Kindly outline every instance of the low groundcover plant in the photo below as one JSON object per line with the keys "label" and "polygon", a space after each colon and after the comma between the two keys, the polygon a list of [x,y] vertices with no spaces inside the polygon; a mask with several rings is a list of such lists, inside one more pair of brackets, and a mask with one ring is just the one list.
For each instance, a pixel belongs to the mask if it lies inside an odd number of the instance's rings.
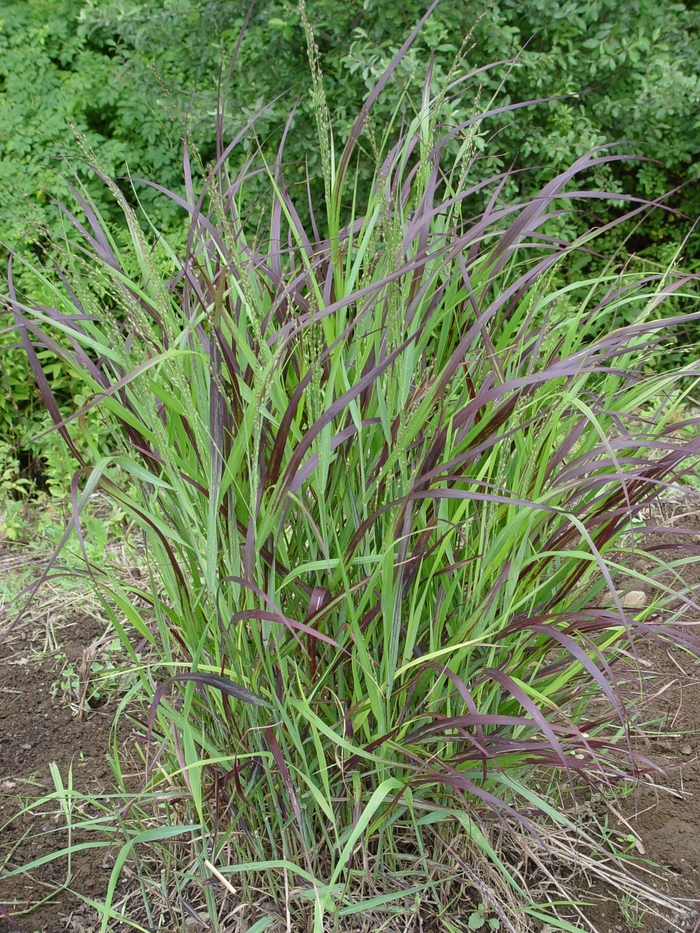
{"label": "low groundcover plant", "polygon": [[[101,914],[108,929],[120,870],[141,844],[180,838],[181,859],[165,858],[190,917],[199,902],[216,930],[264,891],[291,929],[356,929],[360,916],[434,915],[446,931],[480,923],[513,931],[540,922],[577,930],[556,866],[567,859],[641,897],[646,887],[612,856],[600,869],[600,840],[574,806],[652,768],[631,742],[641,687],[628,666],[647,640],[666,641],[697,652],[698,640],[682,622],[691,595],[660,581],[661,561],[645,577],[631,567],[650,508],[695,463],[700,442],[679,431],[675,410],[695,370],[650,374],[645,360],[687,316],[662,316],[665,299],[681,300],[688,280],[673,268],[647,277],[600,262],[592,240],[615,224],[569,243],[560,235],[562,213],[605,194],[585,189],[587,171],[618,156],[608,149],[585,156],[525,204],[505,200],[508,172],[483,180],[477,172],[488,107],[456,127],[440,123],[445,94],[474,94],[477,78],[457,78],[436,92],[429,73],[412,118],[405,106],[381,142],[365,131],[370,107],[390,79],[400,51],[337,152],[319,73],[313,72],[326,197],[315,205],[295,165],[267,164],[255,141],[254,120],[218,153],[213,167],[197,173],[185,148],[185,195],[162,190],[188,217],[187,241],[182,248],[141,227],[131,202],[111,180],[104,180],[123,209],[128,238],[111,230],[77,184],[65,242],[53,245],[54,266],[15,259],[8,272],[7,300],[53,420],[80,463],[72,484],[73,526],[82,545],[81,512],[94,489],[110,495],[143,533],[148,584],[122,583],[93,567],[93,581],[140,678],[120,707],[131,712],[143,758],[141,788],[120,815],[130,840],[117,859]],[[49,348],[88,385],[81,408],[64,418],[41,371],[37,348]],[[72,432],[96,409],[109,431],[110,451],[75,445]],[[353,162],[366,141],[377,162],[372,191],[353,191]],[[623,589],[642,586],[651,597],[646,608],[625,609]],[[161,889],[160,867],[140,882],[145,900]],[[627,217],[640,218],[650,206],[627,200]],[[255,930],[274,922],[262,912]]]}

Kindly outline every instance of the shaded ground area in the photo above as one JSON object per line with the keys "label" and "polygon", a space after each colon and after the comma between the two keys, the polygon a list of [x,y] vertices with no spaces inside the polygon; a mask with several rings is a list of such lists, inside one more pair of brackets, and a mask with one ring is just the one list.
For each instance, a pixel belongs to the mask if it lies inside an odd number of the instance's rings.
{"label": "shaded ground area", "polygon": [[[66,817],[57,796],[34,812],[21,813],[44,796],[56,793],[55,773],[65,785],[87,794],[104,795],[112,786],[112,773],[107,758],[116,697],[91,688],[90,671],[98,650],[105,645],[105,624],[84,598],[63,595],[62,611],[51,600],[43,613],[35,611],[32,622],[0,648],[0,905],[14,916],[16,926],[0,915],[0,933],[21,929],[24,933],[93,933],[96,913],[64,888],[44,903],[40,903],[64,883],[88,897],[103,901],[113,860],[104,848],[74,854],[68,878],[65,858],[39,867],[30,874],[7,877],[7,871],[67,846]],[[582,898],[598,901],[587,913],[601,933],[662,933],[680,929],[700,933],[700,737],[700,660],[653,645],[645,646],[642,660],[649,693],[639,717],[657,721],[648,741],[637,749],[663,769],[615,803],[620,817],[615,831],[629,835],[631,856],[643,856],[667,870],[652,868],[650,876],[660,890],[682,900],[687,910],[667,923],[599,888],[581,891]],[[667,562],[689,555],[679,544],[698,544],[700,539],[677,537],[677,545],[659,553]],[[700,564],[699,560],[682,571],[685,584],[700,594]],[[682,526],[700,534],[700,519],[685,515]],[[72,844],[81,843],[81,836],[73,834]]]}

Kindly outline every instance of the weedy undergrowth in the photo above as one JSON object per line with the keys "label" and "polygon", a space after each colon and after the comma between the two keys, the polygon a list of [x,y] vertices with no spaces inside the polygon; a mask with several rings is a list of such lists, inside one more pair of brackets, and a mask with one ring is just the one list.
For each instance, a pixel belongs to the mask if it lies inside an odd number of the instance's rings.
{"label": "weedy undergrowth", "polygon": [[[638,691],[615,665],[651,638],[698,651],[698,639],[682,622],[692,595],[636,573],[652,598],[642,611],[625,610],[615,581],[640,549],[638,530],[649,506],[695,464],[700,440],[682,436],[672,398],[682,400],[694,367],[659,376],[645,372],[644,359],[682,321],[663,317],[663,299],[682,293],[689,279],[673,269],[643,278],[619,267],[557,285],[558,266],[591,253],[598,228],[571,244],[548,234],[548,221],[567,205],[615,196],[585,189],[588,170],[623,157],[606,148],[583,157],[524,204],[502,200],[509,173],[478,181],[474,127],[486,127],[495,102],[454,128],[440,124],[444,93],[474,95],[477,78],[451,75],[449,88],[434,90],[429,75],[412,118],[399,114],[376,148],[376,172],[371,192],[353,191],[353,168],[368,113],[408,46],[404,47],[373,91],[342,148],[317,88],[326,200],[310,204],[296,165],[266,164],[255,144],[254,119],[225,146],[220,133],[217,160],[199,181],[185,147],[185,195],[159,189],[187,214],[190,234],[183,252],[143,228],[123,191],[105,178],[127,221],[130,243],[119,242],[77,182],[72,237],[54,247],[60,271],[25,264],[19,293],[10,262],[6,298],[55,426],[81,464],[72,484],[73,528],[83,547],[82,512],[95,489],[109,495],[144,535],[150,585],[121,584],[95,568],[92,579],[140,678],[121,708],[134,710],[142,757],[142,790],[121,813],[128,840],[114,866],[101,916],[108,930],[120,870],[142,844],[189,834],[187,857],[168,865],[181,892],[196,886],[215,930],[262,889],[291,929],[343,929],[362,912],[412,910],[414,900],[450,930],[450,906],[459,891],[473,892],[468,916],[512,931],[540,919],[567,930],[554,863],[576,854],[578,864],[636,893],[644,886],[610,863],[596,870],[598,842],[576,815],[551,805],[548,782],[596,793],[652,767],[630,743]],[[61,418],[38,360],[37,347],[50,348],[92,388],[93,396],[68,419]],[[91,459],[75,446],[66,427],[96,408],[111,431],[112,453]],[[245,184],[262,176],[270,183],[266,203],[248,203]],[[634,324],[600,333],[598,322],[622,309]],[[144,896],[162,882],[146,878],[136,864]],[[650,208],[632,201],[618,223]],[[46,300],[32,301],[32,277]]]}

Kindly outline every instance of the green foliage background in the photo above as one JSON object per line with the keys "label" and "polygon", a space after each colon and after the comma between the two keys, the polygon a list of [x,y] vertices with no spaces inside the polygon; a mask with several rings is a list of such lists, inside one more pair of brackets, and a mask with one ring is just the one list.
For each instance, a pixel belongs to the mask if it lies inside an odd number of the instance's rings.
{"label": "green foliage background", "polygon": [[[700,172],[700,12],[693,3],[660,3],[650,0],[499,0],[493,3],[442,2],[398,70],[392,89],[373,112],[373,126],[379,135],[395,107],[411,110],[402,88],[411,74],[425,75],[431,61],[436,88],[462,47],[462,74],[497,61],[505,64],[484,72],[446,105],[446,119],[457,124],[494,100],[499,108],[516,101],[566,96],[529,109],[524,120],[505,114],[488,123],[492,137],[475,140],[482,151],[481,170],[485,177],[513,165],[526,170],[502,192],[507,199],[530,193],[545,179],[597,145],[625,140],[627,150],[656,160],[601,167],[588,186],[652,198],[683,185],[670,203],[692,219],[700,214],[697,178]],[[248,9],[248,0],[25,0],[0,6],[0,240],[6,248],[46,250],[51,230],[67,226],[54,200],[70,201],[70,172],[80,176],[106,217],[119,224],[101,186],[84,164],[89,152],[112,177],[146,177],[176,191],[182,184],[182,138],[186,127],[206,163],[215,156],[215,117],[221,68],[224,78]],[[257,0],[226,95],[225,134],[228,139],[254,114],[274,100],[257,127],[260,138],[273,159],[285,120],[297,104],[285,157],[308,166],[321,187],[320,152],[310,141],[316,138],[306,44],[296,3]],[[344,143],[354,114],[424,10],[426,0],[308,0],[307,13],[316,34],[338,149]],[[0,405],[0,439],[22,448],[38,431],[34,399],[22,352],[12,349],[17,335],[8,327],[0,336],[4,398]],[[652,265],[669,262],[691,225],[673,213],[657,211],[625,247]],[[171,202],[142,185],[124,183],[129,199],[139,201],[158,226],[178,237],[184,222]],[[81,392],[57,367],[54,377],[57,396]],[[697,240],[692,238],[682,247],[687,265],[697,265]],[[368,162],[358,170],[371,178],[371,133],[363,140]],[[618,208],[600,201],[601,220]]]}
{"label": "green foliage background", "polygon": [[[56,174],[63,168],[55,160],[61,154],[79,158],[73,131],[81,133],[109,173],[145,175],[176,188],[181,179],[182,119],[207,158],[213,154],[213,125],[220,66],[228,64],[247,10],[247,0],[121,0],[25,0],[3,5],[0,26],[0,179],[5,191],[1,238],[15,241],[26,229],[27,218],[56,222],[56,212],[46,194],[67,194]],[[483,76],[482,104],[504,81],[499,103],[571,94],[531,110],[526,121],[504,117],[500,134],[489,148],[489,163],[534,168],[522,183],[529,187],[599,144],[627,140],[635,152],[658,159],[662,164],[623,164],[611,180],[618,188],[653,197],[698,176],[700,147],[700,14],[692,5],[631,0],[500,0],[488,8],[484,3],[441,3],[403,64],[394,90],[374,114],[377,127],[401,97],[401,82],[412,71],[425,73],[432,55],[436,83],[449,69],[464,36],[474,28],[464,59],[465,70],[517,57],[514,68],[498,68]],[[228,93],[227,135],[273,99],[279,97],[259,127],[261,136],[278,133],[298,95],[299,104],[289,156],[316,166],[319,151],[303,142],[314,138],[305,40],[295,4],[257,0]],[[378,0],[309,0],[307,12],[317,36],[330,108],[340,135],[404,38],[426,9],[424,0],[385,3]],[[468,116],[475,101],[475,88],[453,103],[454,120]],[[658,240],[674,239],[674,221],[666,217],[654,231]],[[698,196],[694,187],[685,191],[683,203],[690,214]],[[169,208],[158,198],[159,212]]]}

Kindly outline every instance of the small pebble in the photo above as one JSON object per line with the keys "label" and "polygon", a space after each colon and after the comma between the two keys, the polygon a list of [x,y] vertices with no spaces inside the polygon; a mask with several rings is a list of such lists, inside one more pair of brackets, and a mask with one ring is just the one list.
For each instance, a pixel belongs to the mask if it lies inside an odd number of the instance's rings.
{"label": "small pebble", "polygon": [[681,754],[688,756],[692,754],[692,747],[689,745],[685,745],[681,750]]}
{"label": "small pebble", "polygon": [[623,608],[628,609],[641,609],[645,607],[648,601],[646,593],[641,590],[632,590],[623,596],[622,601]]}
{"label": "small pebble", "polygon": [[692,542],[695,544],[700,545],[700,534],[696,534],[692,536]]}

